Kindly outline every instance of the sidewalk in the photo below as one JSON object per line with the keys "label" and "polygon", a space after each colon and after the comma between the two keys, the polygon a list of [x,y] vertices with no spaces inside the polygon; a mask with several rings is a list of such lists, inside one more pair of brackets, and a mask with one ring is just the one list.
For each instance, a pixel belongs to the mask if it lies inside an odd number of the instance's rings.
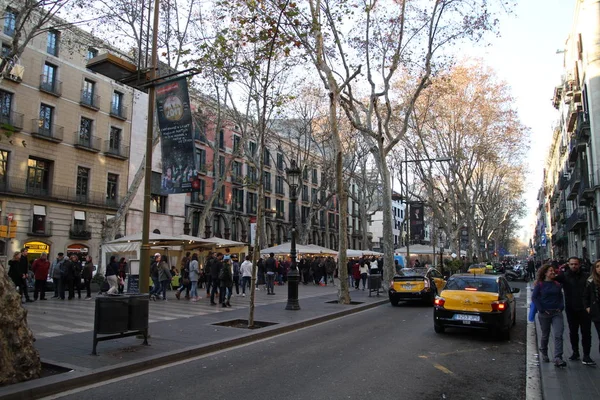
{"label": "sidewalk", "polygon": [[[579,361],[569,361],[568,357],[572,354],[567,321],[565,314],[564,319],[563,348],[563,358],[567,363],[567,367],[563,368],[556,368],[552,362],[548,363],[542,362],[541,359],[533,360],[528,360],[528,362],[538,362],[539,366],[542,394],[544,400],[579,400],[600,399],[600,366],[585,366]],[[598,351],[599,345],[597,334],[592,324],[592,345],[591,358],[600,365],[600,355]],[[537,341],[537,347],[536,351],[528,351],[528,354],[532,353],[539,354],[541,335],[541,330],[536,316],[535,326]],[[549,349],[548,353],[551,360],[554,352],[553,338],[551,332],[549,343]],[[581,334],[580,336],[580,347],[581,345]]]}
{"label": "sidewalk", "polygon": [[[299,300],[301,311],[286,311],[287,286],[275,287],[276,296],[268,296],[263,291],[256,293],[255,320],[275,323],[270,326],[254,330],[217,326],[213,324],[238,319],[248,320],[248,297],[232,297],[232,308],[206,305],[210,312],[201,312],[205,305],[174,300],[172,291],[167,302],[150,302],[150,319],[156,321],[150,323],[150,346],[142,346],[142,340],[132,337],[100,342],[98,346],[98,356],[91,356],[93,334],[85,319],[90,317],[93,322],[94,301],[47,301],[28,304],[30,322],[39,331],[43,325],[42,318],[55,319],[43,308],[51,308],[62,315],[62,319],[53,321],[51,331],[56,334],[38,339],[36,345],[43,362],[72,369],[72,372],[54,375],[6,387],[0,389],[0,399],[38,398],[165,364],[194,357],[287,332],[374,307],[389,301],[385,293],[370,298],[367,291],[351,289],[351,300],[361,304],[345,305],[327,303],[337,299],[337,287],[329,286],[325,287],[299,285]],[[58,334],[59,327],[65,324],[79,326],[80,332]],[[173,309],[186,310],[190,308],[199,315],[183,312],[173,316]],[[160,315],[167,319],[155,320]],[[70,307],[74,317],[69,315]]]}

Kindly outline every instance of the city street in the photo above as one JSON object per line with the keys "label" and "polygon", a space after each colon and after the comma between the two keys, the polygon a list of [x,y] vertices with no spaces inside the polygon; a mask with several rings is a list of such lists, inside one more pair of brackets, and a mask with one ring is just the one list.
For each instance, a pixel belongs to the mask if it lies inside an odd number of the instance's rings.
{"label": "city street", "polygon": [[[243,398],[249,400],[269,398],[308,399],[364,399],[368,398],[439,399],[525,399],[525,346],[526,327],[525,294],[518,294],[517,325],[513,328],[511,341],[505,342],[491,338],[485,333],[449,329],[446,334],[440,335],[433,332],[431,307],[410,304],[396,307],[387,304],[362,312],[311,327],[173,365],[168,365],[131,377],[126,377],[55,397],[68,399],[149,398],[156,396],[174,398],[193,398],[206,395],[216,399]],[[515,287],[525,291],[525,283],[514,283]]]}

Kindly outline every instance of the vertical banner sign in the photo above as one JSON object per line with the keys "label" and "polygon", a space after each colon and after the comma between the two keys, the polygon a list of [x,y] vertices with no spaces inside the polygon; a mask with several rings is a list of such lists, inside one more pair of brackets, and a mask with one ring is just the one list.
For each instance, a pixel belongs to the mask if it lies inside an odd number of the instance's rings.
{"label": "vertical banner sign", "polygon": [[423,215],[424,207],[422,203],[415,203],[410,205],[410,239],[413,241],[419,241],[424,240],[424,219]]}
{"label": "vertical banner sign", "polygon": [[196,179],[197,175],[195,168],[195,149],[192,125],[192,116],[190,107],[188,90],[186,78],[181,78],[172,81],[166,82],[156,86],[156,105],[158,117],[158,121],[161,137],[162,161],[161,194],[169,194],[191,192],[193,183]]}

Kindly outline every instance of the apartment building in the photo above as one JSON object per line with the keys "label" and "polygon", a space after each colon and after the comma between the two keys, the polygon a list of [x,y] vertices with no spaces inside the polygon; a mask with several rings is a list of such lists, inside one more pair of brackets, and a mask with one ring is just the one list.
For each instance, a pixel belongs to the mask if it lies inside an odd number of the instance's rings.
{"label": "apartment building", "polygon": [[[61,21],[52,21],[65,29],[54,29],[48,26],[32,39],[18,60],[9,60],[0,83],[0,225],[10,226],[10,232],[0,235],[0,249],[7,255],[27,245],[33,255],[47,250],[53,258],[58,252],[89,254],[96,258],[99,253],[101,232],[104,222],[114,214],[128,185],[128,168],[133,90],[85,68],[87,61],[97,55],[99,50],[93,45],[100,42],[86,33]],[[0,37],[4,55],[10,47],[15,30],[16,8],[11,8],[8,2],[2,1],[0,5],[3,16]]]}
{"label": "apartment building", "polygon": [[577,256],[593,260],[600,255],[599,215],[600,199],[600,120],[600,62],[599,55],[600,25],[600,2],[591,0],[577,1],[571,31],[565,43],[564,56],[565,71],[560,83],[554,90],[553,106],[559,111],[558,125],[553,134],[552,145],[547,158],[543,185],[540,189],[537,226],[533,245],[540,258],[562,258]]}

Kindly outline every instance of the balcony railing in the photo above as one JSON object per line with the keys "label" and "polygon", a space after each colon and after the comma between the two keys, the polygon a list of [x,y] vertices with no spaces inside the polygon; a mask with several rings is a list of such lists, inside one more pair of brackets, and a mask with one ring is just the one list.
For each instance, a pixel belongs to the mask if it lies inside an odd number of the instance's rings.
{"label": "balcony railing", "polygon": [[50,124],[49,127],[46,127],[44,121],[39,119],[32,119],[32,136],[43,139],[55,142],[59,142],[63,141],[63,134],[64,128],[61,126],[53,124]]}
{"label": "balcony railing", "polygon": [[40,84],[39,89],[44,92],[58,97],[62,95],[62,82],[56,79],[50,79],[47,75],[43,74],[40,77]]}
{"label": "balcony railing", "polygon": [[104,143],[104,151],[105,155],[124,160],[129,157],[129,146],[126,146],[120,143],[116,143],[110,140],[106,140]]}
{"label": "balcony railing", "polygon": [[587,207],[577,207],[571,214],[567,219],[566,223],[566,227],[567,231],[573,231],[579,229],[587,224]]}
{"label": "balcony railing", "polygon": [[573,165],[576,161],[578,156],[578,152],[577,139],[573,136],[572,136],[569,142],[569,152],[568,159],[570,164]]}
{"label": "balcony railing", "polygon": [[28,229],[27,234],[28,236],[43,237],[47,237],[52,236],[53,221],[46,220],[43,224],[36,224],[35,229],[33,220],[27,222]]}
{"label": "balcony railing", "polygon": [[80,101],[80,105],[94,110],[98,110],[99,108],[100,100],[100,96],[99,96],[88,90],[82,89],[81,92]]}
{"label": "balcony railing", "polygon": [[573,200],[577,197],[580,184],[581,184],[581,173],[579,169],[575,168],[571,173],[571,177],[569,182],[569,186],[567,198],[569,200]]}
{"label": "balcony railing", "polygon": [[101,138],[94,136],[84,135],[79,132],[74,132],[74,146],[80,149],[93,152],[99,152],[101,148]]}
{"label": "balcony railing", "polygon": [[86,227],[82,228],[78,227],[73,227],[71,224],[71,227],[69,231],[69,237],[70,239],[79,240],[90,240],[91,238],[91,233]]}
{"label": "balcony railing", "polygon": [[103,207],[117,208],[120,204],[120,198],[108,199],[105,193],[101,192],[89,191],[85,194],[78,193],[76,189],[77,188],[57,185],[50,185],[44,188],[28,186],[26,179],[19,179],[14,177],[4,185],[0,185],[0,192],[4,193],[21,195],[35,197],[43,197],[52,200],[74,203],[91,205]]}
{"label": "balcony railing", "polygon": [[579,112],[577,118],[577,123],[575,131],[575,136],[579,142],[585,144],[589,140],[590,136],[590,124],[589,115],[584,112]]}
{"label": "balcony railing", "polygon": [[112,101],[110,111],[110,115],[114,117],[122,120],[126,120],[127,118],[127,114],[128,108],[125,106],[121,104],[116,104]]}
{"label": "balcony railing", "polygon": [[16,112],[10,111],[11,112],[0,114],[0,127],[7,130],[12,131],[20,131],[23,127],[23,123],[24,115]]}

